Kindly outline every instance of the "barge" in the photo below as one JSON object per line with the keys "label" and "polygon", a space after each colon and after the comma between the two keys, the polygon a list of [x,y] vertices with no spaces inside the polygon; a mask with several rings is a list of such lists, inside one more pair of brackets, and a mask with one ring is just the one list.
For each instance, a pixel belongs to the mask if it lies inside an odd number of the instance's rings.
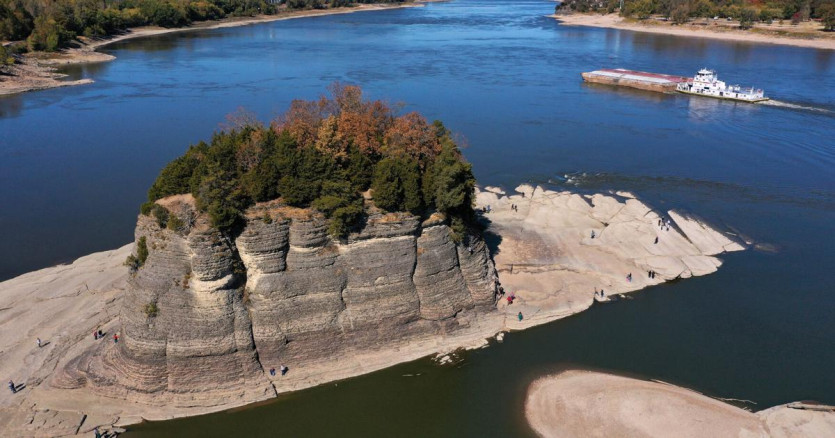
{"label": "barge", "polygon": [[621,69],[600,69],[590,72],[582,73],[583,79],[587,82],[629,87],[643,90],[659,92],[675,92],[678,85],[692,79],[686,77]]}
{"label": "barge", "polygon": [[709,97],[753,103],[769,100],[761,89],[745,88],[735,85],[726,85],[725,81],[720,81],[714,71],[702,68],[692,79],[687,77],[622,69],[601,69],[590,72],[581,73],[586,82],[620,86],[656,92],[678,92]]}

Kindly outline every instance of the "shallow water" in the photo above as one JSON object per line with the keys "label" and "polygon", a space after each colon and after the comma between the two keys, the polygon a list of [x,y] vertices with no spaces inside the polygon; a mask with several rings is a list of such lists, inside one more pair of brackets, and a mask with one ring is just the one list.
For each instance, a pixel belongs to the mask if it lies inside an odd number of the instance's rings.
{"label": "shallow water", "polygon": [[[267,120],[283,110],[293,98],[314,98],[334,79],[361,85],[370,97],[406,102],[404,107],[442,120],[470,144],[465,153],[481,183],[511,186],[526,181],[591,191],[614,189],[633,191],[659,209],[681,208],[728,227],[773,250],[732,254],[717,274],[653,288],[628,301],[606,305],[543,327],[509,335],[503,344],[468,354],[461,367],[435,367],[425,359],[363,377],[289,395],[257,408],[142,426],[128,436],[225,436],[239,431],[249,436],[300,435],[397,436],[528,435],[521,413],[525,385],[534,377],[569,364],[635,374],[677,383],[717,396],[752,400],[754,410],[803,398],[835,403],[835,299],[831,275],[835,254],[835,51],[670,37],[613,30],[561,26],[547,17],[554,3],[544,1],[458,0],[419,8],[302,19],[233,28],[184,33],[117,43],[107,48],[117,61],[70,70],[74,77],[94,77],[96,84],[0,99],[0,279],[131,241],[137,207],[158,170],[192,143],[208,137],[228,113],[243,105]],[[704,66],[715,68],[722,79],[765,89],[780,105],[754,105],[585,85],[578,73],[606,66],[687,75]]]}

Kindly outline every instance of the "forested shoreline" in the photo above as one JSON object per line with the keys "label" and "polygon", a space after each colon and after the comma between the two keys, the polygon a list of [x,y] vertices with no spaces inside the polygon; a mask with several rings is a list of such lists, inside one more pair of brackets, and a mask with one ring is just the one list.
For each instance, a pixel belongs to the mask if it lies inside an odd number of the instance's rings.
{"label": "forested shoreline", "polygon": [[785,20],[795,24],[811,20],[820,20],[826,30],[835,30],[835,0],[624,0],[621,7],[621,0],[565,0],[556,7],[556,13],[569,11],[582,12],[604,12],[611,13],[619,11],[622,16],[646,19],[653,15],[660,15],[677,24],[682,24],[693,18],[726,18],[740,21],[740,27],[747,28],[752,26],[754,22],[768,23]]}
{"label": "forested shoreline", "polygon": [[6,46],[2,55],[27,51],[53,51],[66,47],[76,37],[101,38],[120,33],[130,28],[151,25],[169,28],[184,27],[196,22],[234,17],[242,17],[279,14],[283,11],[343,7],[365,3],[403,3],[400,0],[228,0],[0,0],[0,41],[18,42]]}

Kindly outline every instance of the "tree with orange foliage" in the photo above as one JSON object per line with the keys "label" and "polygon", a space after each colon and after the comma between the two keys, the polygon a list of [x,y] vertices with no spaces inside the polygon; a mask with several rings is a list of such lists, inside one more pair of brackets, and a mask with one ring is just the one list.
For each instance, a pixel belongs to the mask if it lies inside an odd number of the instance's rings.
{"label": "tree with orange foliage", "polygon": [[[360,221],[366,210],[361,194],[370,188],[377,207],[389,211],[408,211],[418,215],[440,210],[449,217],[457,239],[464,235],[467,224],[473,224],[474,214],[472,208],[474,181],[469,163],[465,163],[448,130],[439,122],[430,124],[416,111],[398,117],[385,101],[364,101],[359,87],[335,83],[330,88],[331,96],[310,101],[294,100],[287,111],[266,128],[250,113],[240,110],[228,117],[225,129],[213,136],[210,144],[201,143],[167,166],[149,191],[149,201],[174,194],[191,192],[197,200],[198,208],[208,213],[214,226],[226,230],[240,225],[242,212],[254,203],[280,198],[287,205],[316,208],[332,221],[329,228],[333,236],[345,236]],[[149,214],[153,205],[145,205],[141,212]]]}

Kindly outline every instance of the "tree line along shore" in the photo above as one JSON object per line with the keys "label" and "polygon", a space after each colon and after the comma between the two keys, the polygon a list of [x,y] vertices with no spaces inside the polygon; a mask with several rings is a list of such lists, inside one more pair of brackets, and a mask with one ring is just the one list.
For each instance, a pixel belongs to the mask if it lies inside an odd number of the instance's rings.
{"label": "tree line along shore", "polygon": [[805,23],[817,24],[817,30],[823,32],[835,30],[835,0],[772,0],[766,1],[752,0],[594,0],[565,0],[556,7],[556,13],[575,12],[585,13],[589,12],[610,13],[618,12],[622,17],[644,20],[657,16],[674,24],[683,24],[699,18],[708,19],[721,19],[734,21],[739,28],[750,29],[757,23],[771,24],[775,22],[783,23],[788,22],[795,26]]}
{"label": "tree line along shore", "polygon": [[[5,7],[3,2],[16,0],[0,0],[0,95],[6,95],[44,89],[93,83],[93,79],[66,80],[66,75],[56,71],[59,65],[113,61],[114,56],[96,51],[99,47],[119,41],[174,32],[240,26],[257,23],[306,17],[418,6],[430,0],[396,2],[350,3],[345,6],[338,6],[339,3],[320,3],[307,7],[292,7],[287,2],[275,3],[268,9],[237,9],[216,19],[208,19],[204,21],[181,20],[182,27],[159,26],[156,21],[140,21],[129,24],[121,20],[118,27],[108,26],[109,31],[102,33],[95,31],[84,32],[79,20],[72,20],[73,31],[62,31],[60,36],[56,34],[51,38],[50,49],[38,42],[42,35],[33,28],[35,19],[26,21],[33,16],[24,9]],[[26,37],[16,41],[9,41],[2,36],[4,31],[11,35],[10,28]],[[118,3],[123,9],[113,6],[122,15],[128,2]],[[196,3],[188,1],[177,5],[190,5]],[[64,14],[61,22],[66,22],[68,15]],[[30,23],[31,32],[27,30],[26,23]],[[138,22],[140,27],[132,27]]]}
{"label": "tree line along shore", "polygon": [[366,3],[404,3],[397,0],[386,1],[368,0],[351,1],[347,0],[131,0],[0,0],[0,41],[8,41],[3,50],[8,54],[29,51],[44,51],[51,52],[67,47],[79,36],[91,39],[104,38],[121,33],[131,28],[146,26],[157,26],[165,28],[180,28],[199,22],[235,17],[252,17],[260,15],[275,15],[290,11],[323,9],[345,7]]}

